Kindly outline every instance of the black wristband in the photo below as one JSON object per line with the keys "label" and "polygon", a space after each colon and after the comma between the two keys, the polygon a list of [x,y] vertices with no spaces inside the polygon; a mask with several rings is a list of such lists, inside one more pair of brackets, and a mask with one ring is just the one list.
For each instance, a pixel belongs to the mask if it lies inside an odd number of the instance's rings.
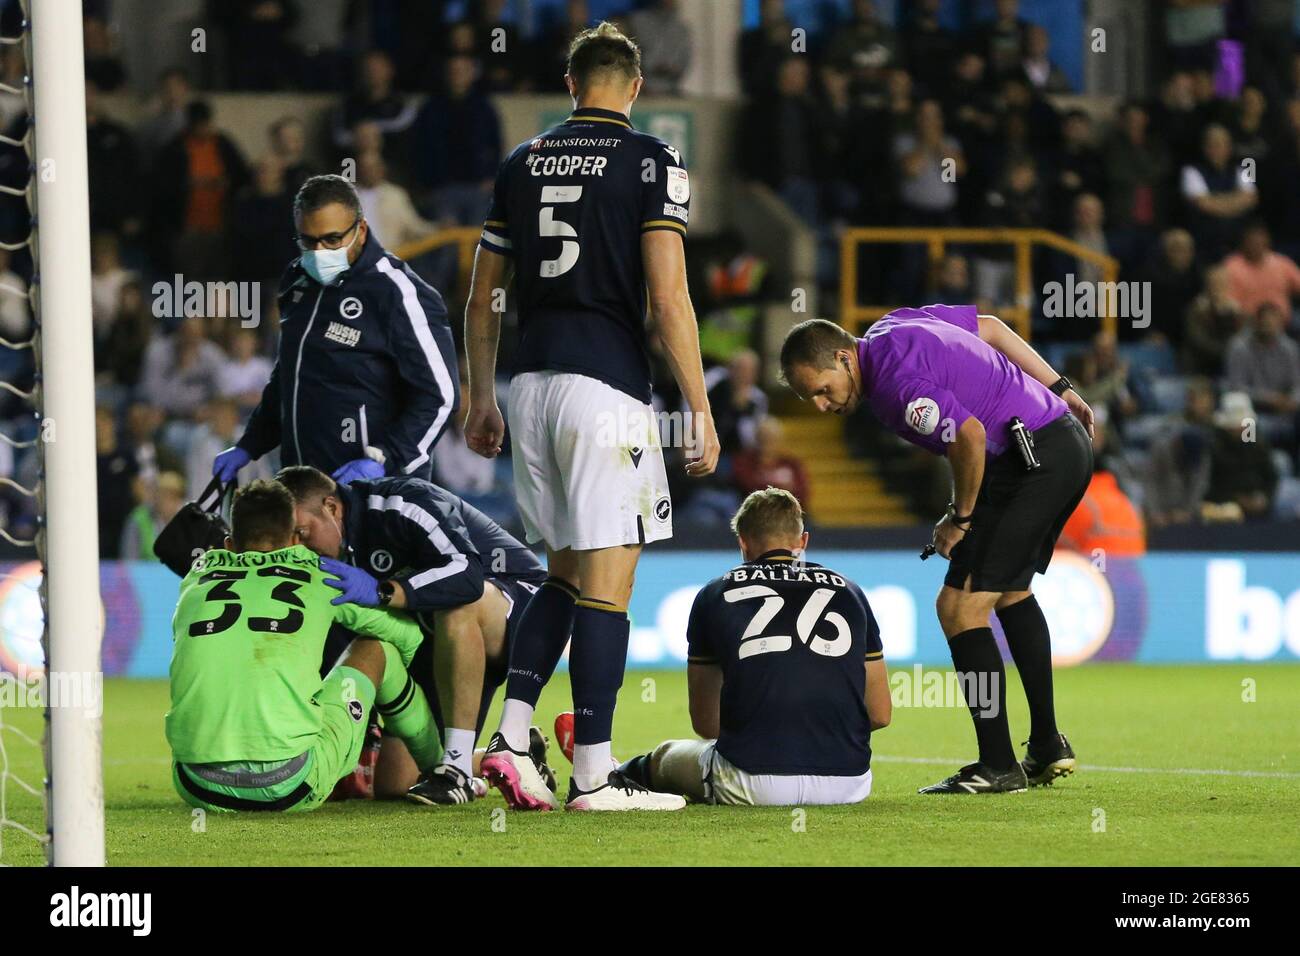
{"label": "black wristband", "polygon": [[972,514],[962,515],[950,514],[950,522],[956,526],[969,525],[973,517],[973,512]]}
{"label": "black wristband", "polygon": [[1067,377],[1061,376],[1054,384],[1050,386],[1050,390],[1059,397],[1064,395],[1065,392],[1073,389],[1073,385]]}

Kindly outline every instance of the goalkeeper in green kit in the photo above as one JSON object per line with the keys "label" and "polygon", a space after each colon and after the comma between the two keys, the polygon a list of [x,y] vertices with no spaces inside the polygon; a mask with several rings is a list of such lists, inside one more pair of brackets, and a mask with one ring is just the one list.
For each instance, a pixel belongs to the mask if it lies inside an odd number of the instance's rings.
{"label": "goalkeeper in green kit", "polygon": [[[210,811],[263,810],[309,811],[326,801],[337,780],[353,771],[364,743],[369,709],[376,705],[388,731],[403,740],[422,771],[437,766],[442,754],[441,738],[424,694],[406,670],[422,638],[417,623],[400,613],[334,602],[339,590],[324,584],[330,573],[320,570],[318,556],[296,542],[293,497],[277,482],[258,480],[241,489],[233,500],[227,550],[209,550],[183,580],[173,623],[175,645],[170,670],[171,708],[166,717],[166,734],[173,756],[173,782],[185,802]],[[319,672],[327,631],[335,620],[358,635],[322,682]]]}

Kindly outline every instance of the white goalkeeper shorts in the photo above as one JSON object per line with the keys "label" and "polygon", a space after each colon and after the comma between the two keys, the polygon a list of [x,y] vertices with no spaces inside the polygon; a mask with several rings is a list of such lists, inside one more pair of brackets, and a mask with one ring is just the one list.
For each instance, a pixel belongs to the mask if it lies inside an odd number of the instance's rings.
{"label": "white goalkeeper shorts", "polygon": [[872,771],[853,776],[754,774],[737,767],[716,751],[716,740],[674,740],[665,742],[654,752],[659,766],[653,781],[656,788],[682,794],[697,802],[745,806],[795,806],[853,804],[867,799],[871,792]]}
{"label": "white goalkeeper shorts", "polygon": [[590,550],[632,544],[641,544],[672,537],[671,502],[655,412],[651,407],[599,380],[575,373],[544,371],[519,374],[511,382],[508,411],[515,493],[529,544],[543,541],[550,549]]}

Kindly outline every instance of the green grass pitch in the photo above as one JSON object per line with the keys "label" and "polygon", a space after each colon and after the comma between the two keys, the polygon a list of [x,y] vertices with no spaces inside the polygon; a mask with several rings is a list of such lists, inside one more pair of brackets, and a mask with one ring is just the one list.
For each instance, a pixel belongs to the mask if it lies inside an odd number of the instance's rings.
{"label": "green grass pitch", "polygon": [[[507,814],[499,794],[463,807],[429,810],[398,802],[330,804],[312,815],[209,815],[202,831],[172,790],[161,719],[168,703],[166,682],[110,680],[106,689],[104,747],[108,861],[114,865],[729,865],[1293,865],[1300,860],[1300,666],[1285,664],[1186,666],[1096,664],[1057,672],[1057,710],[1083,765],[1080,772],[1051,788],[992,797],[923,797],[914,793],[973,757],[973,735],[964,709],[895,707],[893,726],[873,736],[875,791],[866,803],[850,807],[740,809],[696,806],[678,814]],[[625,681],[615,727],[615,753],[629,757],[666,738],[689,735],[684,672],[632,672]],[[8,709],[0,715],[10,771],[27,780],[40,780],[39,755],[11,729],[39,732],[40,712]],[[39,847],[19,832],[6,828],[0,863],[39,863]],[[10,781],[7,788],[9,818],[40,829],[41,808]],[[542,697],[538,712],[547,732],[554,713],[569,707],[567,681],[560,674]],[[1028,732],[1023,696],[1013,675],[1009,693],[1011,722],[1018,741]],[[566,787],[568,766],[557,750],[552,755]]]}

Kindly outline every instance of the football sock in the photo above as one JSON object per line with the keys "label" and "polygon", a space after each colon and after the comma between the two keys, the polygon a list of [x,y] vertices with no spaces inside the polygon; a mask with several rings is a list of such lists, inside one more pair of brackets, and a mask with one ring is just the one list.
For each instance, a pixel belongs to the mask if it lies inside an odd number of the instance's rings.
{"label": "football sock", "polygon": [[419,769],[424,771],[438,764],[443,752],[437,726],[423,690],[413,680],[402,664],[399,652],[391,644],[380,642],[385,654],[384,676],[376,696],[376,708],[383,719],[385,730],[403,741]]}
{"label": "football sock", "polygon": [[1012,656],[1020,674],[1031,716],[1030,743],[1038,745],[1054,742],[1058,732],[1055,720],[1051,648],[1048,624],[1036,599],[1032,594],[1027,598],[997,612]]}
{"label": "football sock", "polygon": [[949,639],[950,652],[974,723],[979,750],[979,761],[995,770],[1004,771],[1016,766],[1006,713],[1005,669],[990,626],[966,630]]}
{"label": "football sock", "polygon": [[625,609],[604,601],[584,598],[578,602],[575,614],[569,667],[574,704],[574,777],[580,790],[591,790],[605,782],[612,768],[611,748],[612,724],[618,691],[623,681],[630,627]]}
{"label": "football sock", "polygon": [[504,702],[502,716],[499,731],[505,739],[506,745],[516,752],[523,753],[528,752],[528,737],[534,711],[533,705],[514,699],[507,698]]}
{"label": "football sock", "polygon": [[575,744],[573,779],[579,790],[591,791],[607,783],[609,775],[614,768],[610,740],[593,744]]}
{"label": "football sock", "polygon": [[506,683],[506,698],[500,730],[511,749],[527,751],[529,727],[540,692],[552,675],[562,655],[574,625],[576,591],[567,581],[549,576],[525,608],[511,649],[509,668]]}
{"label": "football sock", "polygon": [[374,707],[379,693],[367,675],[361,671],[346,664],[336,664],[327,675],[331,677],[337,675],[344,682],[342,686],[352,688],[350,695],[361,701],[367,712]]}
{"label": "football sock", "polygon": [[468,776],[473,776],[472,765],[473,752],[476,735],[475,730],[448,727],[444,733],[445,750],[442,762],[452,764]]}

